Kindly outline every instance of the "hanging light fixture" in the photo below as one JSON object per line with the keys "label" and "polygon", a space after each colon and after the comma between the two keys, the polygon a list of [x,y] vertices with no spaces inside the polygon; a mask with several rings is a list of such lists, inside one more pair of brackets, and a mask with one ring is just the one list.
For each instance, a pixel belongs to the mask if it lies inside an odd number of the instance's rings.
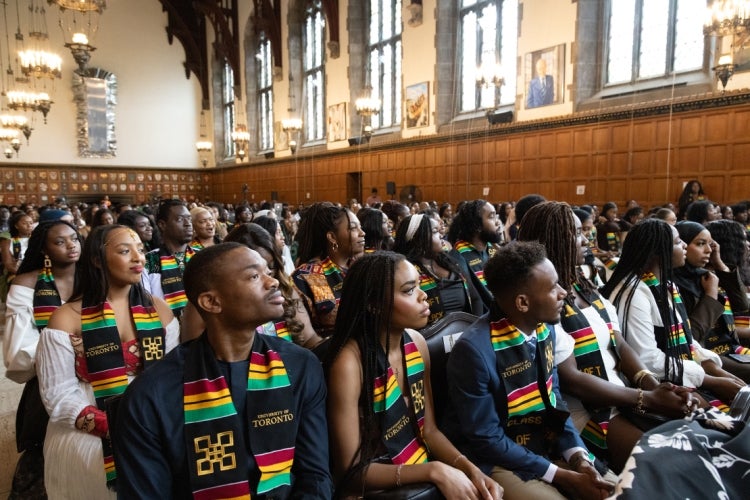
{"label": "hanging light fixture", "polygon": [[28,77],[55,79],[61,78],[61,72],[62,60],[60,56],[46,49],[49,37],[46,24],[46,9],[42,6],[37,5],[36,0],[31,0],[29,5],[30,17],[30,24],[29,37],[31,38],[33,47],[27,48],[18,52],[21,72]]}
{"label": "hanging light fixture", "polygon": [[230,134],[235,147],[236,155],[242,162],[246,156],[249,145],[250,135],[246,123],[243,104],[239,97],[240,96],[235,96],[235,112],[234,116],[236,117],[234,131]]}
{"label": "hanging light fixture", "polygon": [[297,135],[302,129],[302,120],[299,118],[288,118],[286,119],[282,119],[281,123],[282,131],[286,133],[288,137],[288,142],[292,155],[296,153],[298,144],[297,141]]}
{"label": "hanging light fixture", "polygon": [[98,31],[99,18],[106,6],[106,0],[47,0],[50,5],[57,5],[60,10],[59,24],[65,41],[64,46],[70,50],[79,68],[79,72],[85,71],[92,53],[97,48],[90,44]]}
{"label": "hanging light fixture", "polygon": [[363,135],[368,142],[373,132],[371,118],[374,115],[378,115],[381,107],[381,100],[373,95],[373,88],[368,84],[365,88],[363,94],[355,102],[355,109],[358,115],[363,116]]}
{"label": "hanging light fixture", "polygon": [[9,159],[13,156],[10,148],[16,152],[16,156],[18,156],[20,150],[21,144],[19,137],[19,131],[15,129],[7,128],[0,128],[0,143],[5,142],[9,144],[9,147],[6,147],[4,151],[5,156]]}
{"label": "hanging light fixture", "polygon": [[207,139],[206,132],[205,111],[203,110],[201,111],[200,134],[200,139],[196,143],[196,150],[198,151],[201,162],[204,168],[207,166],[208,160],[208,154],[212,149],[212,142]]}

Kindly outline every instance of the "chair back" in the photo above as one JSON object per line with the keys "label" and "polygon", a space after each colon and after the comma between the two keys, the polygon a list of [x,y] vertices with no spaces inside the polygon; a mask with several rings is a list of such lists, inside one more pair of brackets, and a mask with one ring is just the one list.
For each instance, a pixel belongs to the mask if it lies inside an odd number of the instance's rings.
{"label": "chair back", "polygon": [[745,386],[737,393],[730,408],[729,415],[738,420],[745,422],[746,424],[750,424],[750,386]]}
{"label": "chair back", "polygon": [[433,397],[433,403],[436,421],[439,426],[450,402],[448,390],[446,367],[449,355],[454,345],[466,329],[479,318],[466,312],[451,312],[439,320],[420,331],[427,343],[430,356],[431,382]]}

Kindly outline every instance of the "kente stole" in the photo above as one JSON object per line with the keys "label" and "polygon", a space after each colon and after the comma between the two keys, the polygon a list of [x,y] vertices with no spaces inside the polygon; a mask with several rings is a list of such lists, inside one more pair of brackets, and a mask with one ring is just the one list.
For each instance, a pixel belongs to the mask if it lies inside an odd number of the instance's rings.
{"label": "kente stole", "polygon": [[374,382],[373,403],[374,412],[382,417],[381,424],[382,440],[393,464],[415,464],[427,462],[429,452],[422,435],[424,422],[424,363],[417,347],[408,334],[404,330],[401,341],[403,357],[406,367],[406,374],[410,392],[411,408],[407,406],[397,380],[395,373],[389,364],[384,350],[379,348],[377,354],[377,372],[385,374],[376,378]]}
{"label": "kente stole", "polygon": [[[566,303],[560,322],[562,327],[574,340],[574,355],[579,370],[607,381],[608,378],[596,334],[585,315],[573,300],[570,304]],[[607,450],[606,439],[609,418],[611,411],[609,407],[595,408],[584,403],[584,407],[592,415],[580,435],[591,444],[603,450]],[[602,318],[609,330],[610,345],[606,348],[613,348],[615,344],[611,320],[603,303],[596,293],[589,293],[576,283],[574,287],[579,296],[593,307]]]}
{"label": "kente stole", "polygon": [[54,281],[54,277],[51,269],[46,267],[41,269],[34,289],[33,302],[33,311],[35,323],[39,331],[46,327],[50,317],[54,311],[62,305],[62,302]]}
{"label": "kente stole", "polygon": [[21,242],[21,238],[17,237],[13,237],[12,239],[11,237],[11,247],[13,256],[15,260],[19,260],[21,255],[22,247]]}
{"label": "kente stole", "polygon": [[[227,381],[222,374],[214,353],[205,334],[189,345],[185,360],[183,395],[185,427],[184,432],[193,498],[197,500],[240,498],[250,498],[252,494],[262,495],[273,491],[274,498],[286,496],[291,489],[291,475],[299,417],[293,413],[294,395],[283,359],[269,345],[265,335],[255,335],[249,361],[245,409],[247,421],[242,421],[235,408]],[[245,466],[250,462],[250,452],[260,472],[259,482],[254,490],[248,479],[249,473]],[[245,448],[245,435],[250,445],[250,451]]]}
{"label": "kente stole", "polygon": [[196,252],[188,245],[184,254],[184,262],[179,263],[173,254],[169,253],[167,249],[163,248],[159,251],[161,283],[165,301],[176,316],[179,317],[182,311],[187,304],[187,299],[182,278],[185,266]]}
{"label": "kente stole", "polygon": [[[428,319],[428,325],[433,323],[441,318],[445,316],[445,309],[441,298],[440,289],[437,281],[434,276],[427,272],[425,268],[419,264],[414,264],[420,274],[419,281],[420,289],[427,294],[427,301],[430,306],[430,315]],[[461,276],[466,298],[466,303],[471,305],[471,300],[469,296],[468,287],[465,279]]]}
{"label": "kente stole", "polygon": [[496,368],[506,392],[508,413],[505,433],[515,442],[542,456],[550,456],[555,441],[562,431],[568,412],[560,409],[553,388],[554,349],[551,334],[546,324],[539,324],[535,331],[537,345],[534,352],[522,333],[493,306],[490,313],[492,318],[500,318],[490,322],[490,340],[496,355]]}
{"label": "kente stole", "polygon": [[295,282],[307,300],[312,302],[310,309],[313,326],[317,331],[326,335],[331,334],[335,324],[335,319],[341,294],[345,272],[328,257],[320,262],[308,263],[295,272]]}
{"label": "kente stole", "polygon": [[[92,305],[83,301],[81,312],[81,332],[89,380],[93,390],[98,410],[106,411],[105,402],[109,398],[123,393],[128,385],[128,377],[122,351],[122,345],[114,313],[108,302]],[[129,299],[131,315],[134,323],[144,369],[163,358],[165,345],[164,331],[158,314],[150,300],[139,286],[132,286]],[[110,439],[105,437],[102,440],[105,472],[108,486],[112,487],[116,478],[115,466]]]}
{"label": "kente stole", "polygon": [[203,245],[200,241],[196,240],[193,240],[187,245],[191,248],[196,252],[201,250],[205,247]]}
{"label": "kente stole", "polygon": [[[457,240],[454,247],[466,261],[469,268],[483,286],[486,287],[486,281],[483,269],[485,262],[483,254],[470,243],[462,240]],[[488,243],[487,250],[489,257],[495,256],[495,249]]]}
{"label": "kente stole", "polygon": [[280,321],[276,322],[271,321],[257,327],[255,332],[266,335],[279,337],[292,343],[292,338],[288,328],[285,319]]}
{"label": "kente stole", "polygon": [[740,343],[736,333],[736,324],[735,319],[730,302],[724,290],[720,288],[717,298],[719,302],[723,304],[724,309],[722,314],[706,337],[703,343],[704,347],[713,351],[720,355],[724,355],[729,353],[746,354],[750,354],[750,349],[743,347]]}

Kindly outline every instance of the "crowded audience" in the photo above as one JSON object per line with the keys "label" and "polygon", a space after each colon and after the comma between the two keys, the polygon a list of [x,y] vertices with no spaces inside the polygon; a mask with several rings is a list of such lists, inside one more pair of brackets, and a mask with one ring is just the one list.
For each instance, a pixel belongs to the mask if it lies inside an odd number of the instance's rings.
{"label": "crowded audience", "polygon": [[[375,187],[366,199],[293,205],[271,202],[228,204],[170,199],[136,205],[103,198],[100,203],[0,206],[0,233],[6,325],[4,343],[6,377],[25,385],[16,432],[20,458],[13,484],[13,498],[207,498],[252,496],[282,498],[393,498],[419,491],[419,498],[605,498],[617,490],[618,474],[633,474],[633,460],[646,460],[641,442],[657,430],[706,418],[724,418],[750,378],[750,225],[747,200],[721,205],[708,198],[699,180],[689,180],[677,203],[645,208],[635,200],[573,205],[531,193],[516,200],[463,200],[459,203],[381,199]],[[432,338],[456,313],[472,318],[473,325],[439,343],[447,358],[441,387],[431,377]],[[437,389],[448,403],[436,421]]]}

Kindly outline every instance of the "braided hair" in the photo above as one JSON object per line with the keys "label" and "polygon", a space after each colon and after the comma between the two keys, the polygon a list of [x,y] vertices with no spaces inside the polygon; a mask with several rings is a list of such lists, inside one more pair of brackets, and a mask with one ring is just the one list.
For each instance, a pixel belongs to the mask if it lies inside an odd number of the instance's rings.
{"label": "braided hair", "polygon": [[[343,487],[356,477],[361,476],[376,453],[377,443],[368,438],[375,427],[382,426],[373,409],[373,389],[376,378],[381,375],[377,370],[377,353],[381,348],[379,341],[380,334],[388,329],[392,316],[394,296],[394,280],[396,269],[399,263],[404,260],[404,256],[394,252],[383,251],[366,254],[356,260],[350,268],[344,280],[340,304],[336,319],[334,334],[331,338],[329,351],[324,361],[324,368],[328,378],[331,366],[343,348],[350,340],[357,344],[361,357],[363,385],[360,396],[360,442],[359,449],[340,484]],[[385,352],[389,351],[389,336],[386,335]]]}
{"label": "braided hair", "polygon": [[537,241],[545,247],[547,254],[557,271],[559,284],[568,294],[566,300],[573,300],[571,289],[576,280],[577,275],[576,271],[578,250],[577,245],[576,230],[573,211],[567,203],[550,201],[533,206],[525,215],[517,236],[518,241]]}
{"label": "braided hair", "polygon": [[284,271],[284,265],[282,257],[277,248],[273,237],[265,228],[256,223],[243,223],[235,226],[223,241],[240,243],[254,250],[265,250],[271,257],[273,262],[271,270],[279,283],[279,288],[285,300],[283,318],[293,338],[304,329],[304,324],[295,317],[299,300],[293,297],[294,288],[291,279]]}
{"label": "braided hair", "polygon": [[[606,297],[620,310],[620,304],[623,303],[621,318],[621,331],[626,341],[628,336],[627,321],[633,296],[642,275],[654,266],[660,271],[659,282],[655,299],[662,324],[666,330],[677,321],[674,317],[674,300],[669,285],[673,280],[673,238],[672,227],[661,219],[649,218],[641,221],[633,226],[625,240],[619,262],[611,277],[602,289],[602,295]],[[664,369],[667,379],[681,384],[683,369],[682,359],[677,350],[678,346],[667,342],[665,348],[665,365]],[[683,318],[683,327],[687,330],[689,326],[687,318]],[[622,287],[613,295],[615,289],[620,283]]]}
{"label": "braided hair", "polygon": [[296,240],[299,244],[298,251],[298,260],[301,264],[316,259],[325,259],[328,255],[328,247],[327,232],[335,232],[343,218],[349,219],[349,213],[347,209],[339,207],[329,202],[318,202],[305,209],[299,224]]}
{"label": "braided hair", "polygon": [[488,202],[482,199],[479,199],[471,201],[465,202],[458,211],[452,221],[447,236],[448,241],[454,246],[458,240],[470,241],[478,234],[482,231],[483,223],[482,214],[482,210]]}

